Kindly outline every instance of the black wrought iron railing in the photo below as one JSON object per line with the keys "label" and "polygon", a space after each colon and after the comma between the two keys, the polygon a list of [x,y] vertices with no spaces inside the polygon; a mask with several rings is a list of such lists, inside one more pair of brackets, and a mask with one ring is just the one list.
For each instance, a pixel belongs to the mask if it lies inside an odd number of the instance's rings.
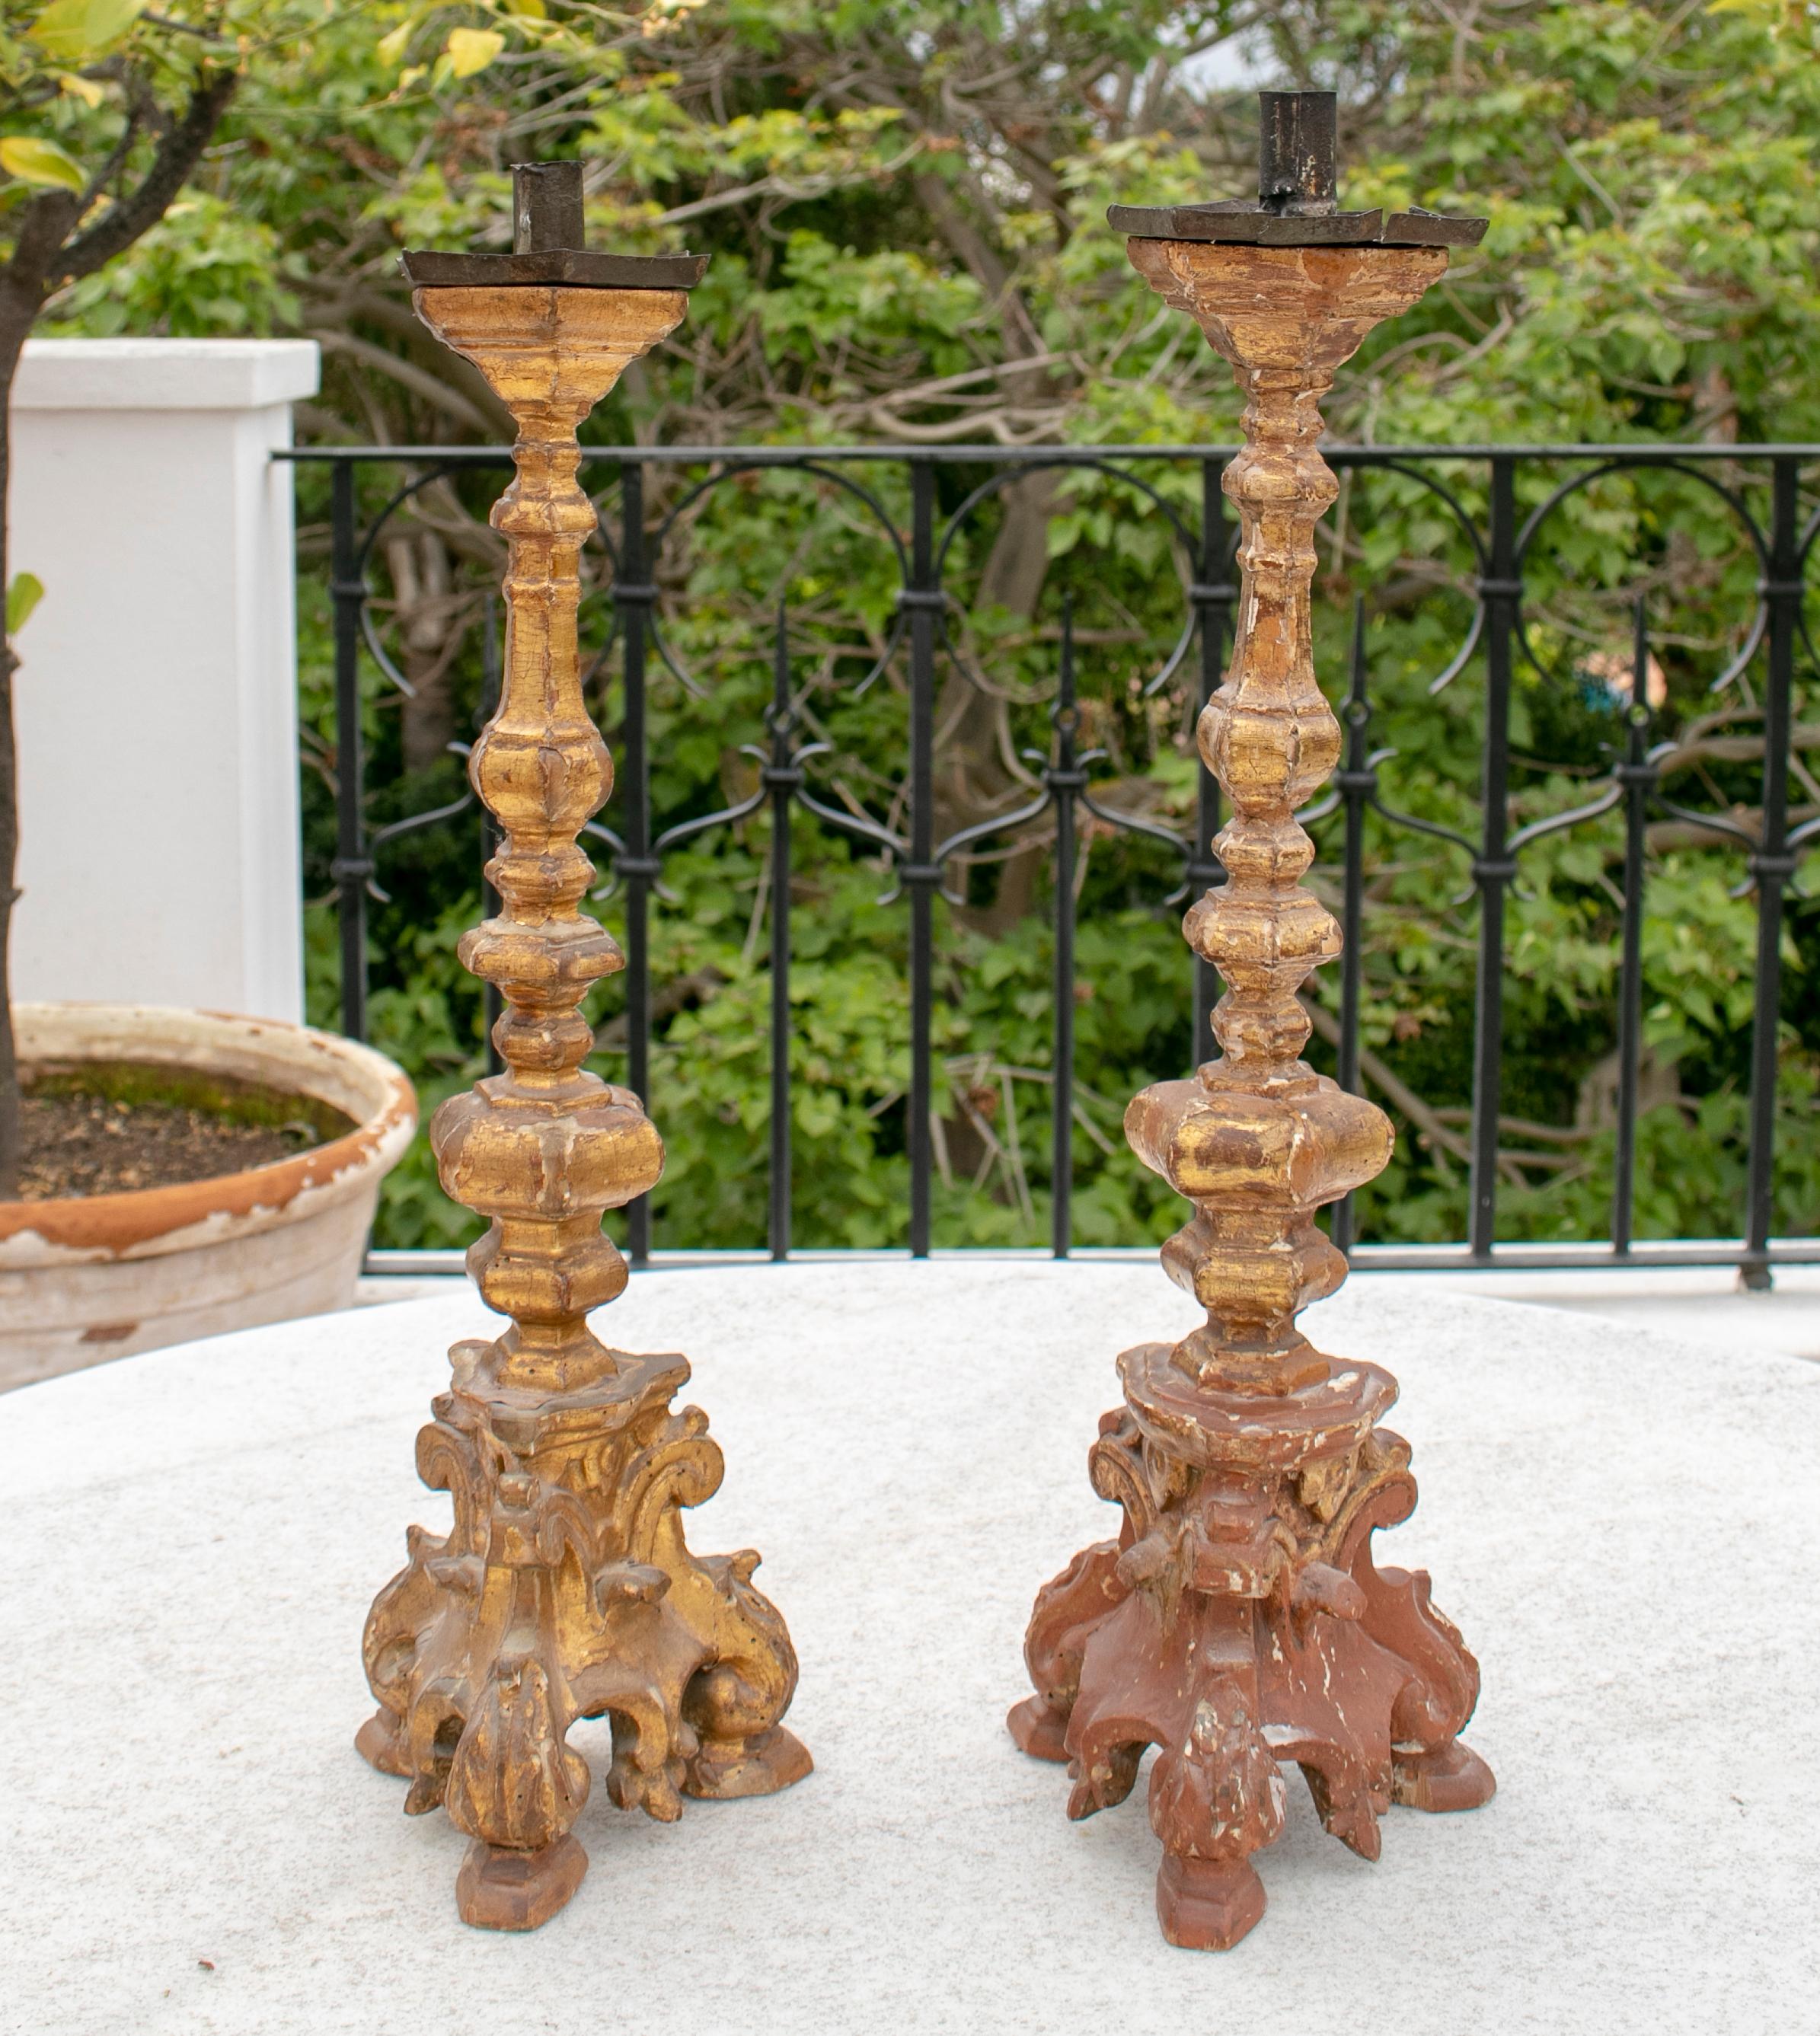
{"label": "black wrought iron railing", "polygon": [[[1787,905],[1803,854],[1820,844],[1820,813],[1790,805],[1798,674],[1812,669],[1803,581],[1820,522],[1803,485],[1820,467],[1820,447],[1635,444],[1331,448],[1339,474],[1391,473],[1426,490],[1449,531],[1471,618],[1432,684],[1437,690],[1475,662],[1483,682],[1477,832],[1401,809],[1384,797],[1361,606],[1342,713],[1346,756],[1327,797],[1308,817],[1340,821],[1341,911],[1346,941],[1334,1064],[1343,1084],[1360,1086],[1365,956],[1373,931],[1365,872],[1367,816],[1418,841],[1438,839],[1467,856],[1478,906],[1466,1236],[1451,1244],[1369,1246],[1382,1266],[1734,1264],[1758,1286],[1778,1263],[1820,1262],[1820,1240],[1772,1235]],[[1187,570],[1180,628],[1156,681],[1189,674],[1199,703],[1218,684],[1237,602],[1233,531],[1219,484],[1229,447],[591,447],[583,472],[600,478],[622,707],[614,805],[591,829],[618,881],[626,960],[625,1062],[629,1086],[648,1092],[652,1043],[651,901],[667,856],[704,831],[768,811],[774,828],[768,869],[771,994],[768,1249],[780,1258],[791,1251],[791,816],[801,812],[886,860],[908,916],[908,1242],[913,1255],[930,1251],[935,1168],[935,905],[957,861],[1042,816],[1054,839],[1052,1105],[1052,1250],[1070,1252],[1074,1137],[1075,867],[1084,824],[1146,836],[1180,856],[1184,892],[1222,880],[1208,845],[1221,820],[1218,784],[1200,767],[1191,831],[1104,798],[1080,743],[1074,624],[1063,609],[1049,745],[1026,802],[938,836],[936,705],[954,596],[945,582],[957,533],[995,496],[1040,468],[1116,477],[1165,522]],[[895,622],[875,668],[898,662],[908,683],[908,733],[901,796],[886,817],[832,801],[813,782],[780,615],[766,748],[755,788],[738,802],[655,830],[647,708],[654,653],[664,657],[659,581],[682,509],[706,492],[780,469],[813,476],[874,518],[897,575]],[[1722,800],[1696,810],[1669,797],[1652,726],[1650,609],[1637,601],[1619,750],[1585,802],[1516,825],[1512,820],[1512,692],[1523,660],[1535,658],[1525,616],[1540,537],[1562,505],[1605,478],[1671,472],[1711,499],[1749,568],[1750,589],[1715,684],[1749,673],[1762,731],[1757,805],[1746,818]],[[1508,898],[1535,843],[1619,813],[1625,824],[1618,970],[1615,1122],[1609,1238],[1512,1245],[1497,1239]],[[1749,1054],[1748,1156],[1735,1238],[1643,1240],[1634,1235],[1651,816],[1678,820],[1736,854],[1739,883],[1755,897],[1754,994]],[[330,448],[279,455],[329,471],[337,846],[330,873],[338,910],[342,1028],[367,1034],[369,895],[385,856],[400,838],[451,818],[466,798],[371,827],[361,737],[362,659],[391,664],[373,616],[373,569],[387,534],[427,489],[474,469],[508,466],[503,448]],[[1184,950],[1183,989],[1203,1041],[1218,979]],[[363,509],[364,472],[379,466],[405,477],[380,504]],[[636,1203],[626,1213],[632,1257],[651,1250],[651,1210]],[[1354,1246],[1350,1204],[1333,1212],[1335,1241]],[[1656,582],[1674,581],[1675,547],[1658,545]],[[665,513],[647,516],[651,477],[665,478]],[[874,482],[889,469],[900,512]]]}

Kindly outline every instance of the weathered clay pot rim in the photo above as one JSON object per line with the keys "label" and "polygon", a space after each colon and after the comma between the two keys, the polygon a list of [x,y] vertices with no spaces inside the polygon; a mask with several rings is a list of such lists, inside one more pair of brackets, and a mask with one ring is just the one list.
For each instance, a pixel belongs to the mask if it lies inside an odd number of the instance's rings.
{"label": "weathered clay pot rim", "polygon": [[[418,1115],[414,1090],[400,1069],[371,1048],[328,1033],[279,1020],[206,1011],[72,1002],[14,1005],[14,1020],[21,1032],[65,1013],[73,1019],[129,1014],[149,1028],[117,1053],[57,1051],[40,1056],[66,1065],[116,1060],[143,1066],[207,1065],[178,1058],[157,1035],[158,1020],[166,1020],[172,1033],[212,1031],[255,1050],[263,1039],[293,1049],[297,1060],[316,1057],[342,1074],[346,1088],[366,1090],[372,1099],[361,1122],[350,1133],[303,1152],[254,1168],[167,1186],[32,1201],[0,1200],[0,1244],[34,1232],[50,1256],[150,1256],[199,1242],[198,1225],[240,1235],[289,1220],[300,1197],[318,1208],[368,1190],[375,1172],[390,1169],[414,1134]],[[344,1094],[317,1095],[293,1065],[274,1063],[268,1085],[349,1110]],[[21,1050],[24,1065],[41,1057]]]}

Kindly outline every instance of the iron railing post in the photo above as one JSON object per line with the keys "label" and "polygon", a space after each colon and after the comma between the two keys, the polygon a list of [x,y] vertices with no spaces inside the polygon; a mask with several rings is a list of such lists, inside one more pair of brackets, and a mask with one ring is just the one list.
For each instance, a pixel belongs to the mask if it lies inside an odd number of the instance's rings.
{"label": "iron railing post", "polygon": [[791,800],[803,777],[794,759],[787,609],[780,600],[777,613],[773,663],[773,699],[767,718],[772,739],[770,758],[762,777],[771,792],[771,1038],[768,1213],[768,1247],[773,1261],[787,1261],[791,1248],[792,1183],[790,969],[791,952]]}
{"label": "iron railing post", "polygon": [[1768,1290],[1773,1281],[1767,1250],[1774,1221],[1774,1149],[1780,1019],[1781,951],[1785,887],[1796,867],[1788,843],[1788,794],[1795,654],[1803,596],[1801,569],[1798,457],[1779,454],[1772,462],[1773,492],[1769,567],[1764,592],[1767,609],[1767,674],[1763,707],[1764,745],[1760,841],[1750,864],[1758,895],[1758,933],[1752,1038],[1746,1239],[1740,1268],[1741,1284],[1753,1290]]}
{"label": "iron railing post", "polygon": [[1058,696],[1052,718],[1056,735],[1055,760],[1044,777],[1054,802],[1056,823],[1053,973],[1054,1038],[1052,1053],[1052,1253],[1058,1259],[1068,1257],[1071,1243],[1073,1090],[1075,1055],[1074,959],[1075,956],[1077,832],[1075,801],[1088,782],[1077,758],[1078,725],[1071,597],[1063,598]]}
{"label": "iron railing post", "polygon": [[1501,1094],[1501,1039],[1504,1004],[1503,935],[1505,890],[1516,866],[1508,851],[1508,722],[1516,617],[1521,590],[1517,575],[1514,458],[1500,453],[1491,459],[1489,547],[1486,567],[1478,589],[1485,616],[1486,671],[1481,852],[1471,869],[1480,899],[1480,933],[1475,1006],[1468,1242],[1473,1257],[1489,1257],[1495,1242],[1497,1165]]}
{"label": "iron railing post", "polygon": [[1614,1252],[1618,1257],[1629,1256],[1633,1240],[1636,1152],[1642,1043],[1642,932],[1644,903],[1648,809],[1658,774],[1648,754],[1649,644],[1645,601],[1640,596],[1636,603],[1630,698],[1626,710],[1626,749],[1615,772],[1625,792],[1626,847],[1618,1007],[1618,1074],[1614,1163],[1612,1231]]}
{"label": "iron railing post", "polygon": [[912,518],[911,584],[899,597],[910,614],[910,854],[901,873],[910,896],[910,1076],[906,1130],[911,1171],[910,1247],[914,1257],[928,1255],[931,1239],[932,1109],[933,903],[941,872],[934,863],[933,758],[936,624],[943,598],[936,583],[935,552],[935,474],[928,458],[916,458],[911,464]]}
{"label": "iron railing post", "polygon": [[334,620],[337,848],[330,873],[337,889],[341,967],[341,1024],[344,1035],[364,1042],[367,1035],[367,887],[374,869],[367,850],[364,807],[364,773],[358,644],[366,588],[360,569],[354,462],[344,458],[334,462],[331,476],[331,591]]}

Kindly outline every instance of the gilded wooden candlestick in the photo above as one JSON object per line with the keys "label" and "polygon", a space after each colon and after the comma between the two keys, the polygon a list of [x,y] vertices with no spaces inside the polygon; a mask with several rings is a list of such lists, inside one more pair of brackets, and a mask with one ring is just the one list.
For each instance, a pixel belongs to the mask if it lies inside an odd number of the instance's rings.
{"label": "gilded wooden candlestick", "polygon": [[1339,928],[1303,880],[1314,849],[1294,816],[1337,764],[1340,733],[1314,675],[1309,615],[1316,525],[1337,492],[1318,447],[1320,398],[1370,329],[1411,306],[1446,269],[1448,242],[1475,239],[1484,224],[1334,210],[1331,95],[1267,95],[1259,205],[1113,210],[1135,267],[1170,304],[1192,313],[1245,390],[1244,447],[1223,477],[1241,522],[1239,618],[1230,669],[1199,723],[1199,746],[1233,810],[1214,845],[1229,880],[1190,908],[1185,935],[1228,986],[1212,1020],[1222,1054],[1189,1080],[1158,1084],[1133,1099],[1125,1131],[1138,1157],[1194,1203],[1194,1218],[1163,1247],[1165,1269],[1206,1309],[1207,1322],[1177,1344],[1142,1344],[1119,1358],[1125,1404],[1104,1418],[1089,1460],[1094,1490],[1124,1510],[1120,1537],[1087,1548],[1038,1597],[1025,1647],[1036,1691],[1009,1720],[1024,1750],[1069,1764],[1076,1819],[1123,1800],[1151,1744],[1150,1821],[1164,1847],[1157,1908],[1170,1942],[1199,1948],[1230,1947],[1262,1916],[1264,1890],[1249,1860],[1282,1828],[1285,1761],[1300,1765],[1326,1828],[1367,1859],[1379,1855],[1379,1819],[1393,1801],[1433,1811],[1472,1807],[1493,1793],[1491,1772],[1457,1737],[1475,1706],[1479,1672],[1455,1630],[1429,1604],[1428,1577],[1373,1566],[1371,1533],[1407,1518],[1416,1502],[1407,1444],[1376,1424],[1397,1396],[1387,1371],[1320,1354],[1296,1327],[1297,1311],[1340,1286],[1346,1263],[1317,1227],[1314,1212],[1382,1171],[1393,1141],[1384,1113],[1312,1071],[1299,1057],[1312,1027],[1296,993],[1315,967],[1340,952]]}
{"label": "gilded wooden candlestick", "polygon": [[407,1531],[408,1564],[378,1596],[366,1623],[364,1661],[379,1707],[357,1740],[373,1766],[409,1780],[408,1812],[444,1808],[472,1842],[456,1883],[463,1918],[487,1928],[535,1928],[568,1900],[587,1864],[572,1827],[590,1791],[589,1766],[565,1738],[577,1718],[611,1719],[610,1798],[672,1821],[686,1795],[717,1798],[769,1793],[807,1774],[810,1756],[782,1724],[798,1672],[783,1618],[750,1582],[757,1555],[695,1558],[685,1547],[680,1513],[719,1487],[723,1463],[700,1409],[671,1406],[690,1369],[679,1355],[633,1355],[603,1345],[587,1317],[624,1289],[627,1268],[602,1230],[603,1212],[651,1190],[662,1174],[664,1148],[637,1095],[583,1070],[593,1033],[578,1007],[594,982],[623,966],[617,944],[580,906],[595,873],[576,835],[610,792],[612,763],[583,703],[577,658],[578,559],[596,515],[578,480],[577,428],[625,370],[680,322],[694,258],[630,261],[582,251],[578,166],[533,165],[519,172],[519,250],[512,256],[407,255],[419,316],[482,372],[518,424],[515,480],[491,515],[508,541],[507,645],[500,704],[470,756],[470,778],[504,836],[489,869],[501,910],[462,938],[463,964],[500,990],[505,1009],[493,1035],[507,1070],[442,1106],[430,1132],[445,1190],[490,1220],[468,1262],[484,1299],[511,1322],[500,1337],[453,1348],[453,1382],[417,1442],[421,1476],[453,1499],[452,1532]]}

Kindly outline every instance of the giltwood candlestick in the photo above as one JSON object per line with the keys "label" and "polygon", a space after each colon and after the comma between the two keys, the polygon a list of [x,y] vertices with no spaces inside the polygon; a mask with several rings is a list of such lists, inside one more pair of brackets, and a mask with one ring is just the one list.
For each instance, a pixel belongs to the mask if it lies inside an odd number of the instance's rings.
{"label": "giltwood candlestick", "polygon": [[587,1861],[571,1829],[591,1788],[588,1763],[565,1741],[577,1718],[610,1717],[612,1800],[673,1821],[685,1795],[718,1799],[772,1792],[806,1775],[810,1756],[782,1725],[798,1670],[783,1618],[750,1582],[759,1556],[693,1557],[678,1510],[706,1500],[720,1484],[723,1463],[700,1409],[670,1406],[690,1371],[679,1355],[635,1355],[604,1347],[586,1318],[625,1288],[626,1266],[602,1227],[603,1213],[650,1190],[661,1176],[664,1149],[637,1096],[582,1070],[593,1036],[578,1007],[591,984],[624,965],[615,941],[579,907],[595,873],[576,835],[611,790],[612,764],[583,703],[577,661],[578,556],[596,516],[578,481],[577,428],[623,371],[678,323],[702,262],[693,257],[629,260],[582,251],[580,166],[560,164],[519,170],[518,252],[508,256],[407,254],[417,311],[434,334],[478,366],[517,422],[516,476],[490,518],[509,541],[507,650],[500,703],[470,759],[470,779],[504,835],[489,870],[501,910],[461,940],[463,965],[500,990],[506,1008],[493,1034],[507,1069],[441,1107],[430,1130],[444,1190],[491,1221],[467,1257],[483,1299],[512,1324],[495,1342],[461,1342],[450,1352],[455,1378],[417,1442],[421,1476],[454,1501],[451,1534],[407,1530],[408,1565],[378,1596],[365,1626],[364,1666],[379,1707],[356,1741],[373,1766],[410,1780],[409,1813],[443,1806],[472,1842],[456,1884],[463,1920],[486,1928],[533,1929],[563,1906]]}
{"label": "giltwood candlestick", "polygon": [[1339,926],[1302,883],[1313,846],[1294,817],[1338,762],[1340,733],[1313,674],[1310,618],[1314,527],[1338,490],[1318,448],[1320,398],[1371,327],[1410,307],[1446,269],[1448,242],[1476,239],[1484,223],[1335,212],[1332,95],[1267,94],[1259,205],[1112,209],[1136,268],[1168,302],[1192,314],[1245,390],[1244,447],[1223,477],[1241,522],[1240,614],[1230,669],[1199,722],[1199,748],[1233,809],[1215,844],[1229,880],[1189,909],[1184,933],[1227,983],[1212,1022],[1222,1054],[1190,1080],[1158,1084],[1134,1099],[1125,1131],[1139,1158],[1195,1204],[1194,1218],[1163,1247],[1165,1269],[1207,1310],[1207,1322],[1177,1344],[1142,1344],[1119,1358],[1125,1404],[1104,1417],[1089,1460],[1094,1490],[1124,1510],[1120,1538],[1088,1548],[1038,1596],[1025,1649],[1036,1691],[1008,1721],[1025,1751],[1069,1764],[1075,1819],[1123,1800],[1154,1743],[1149,1815],[1165,1849],[1156,1900],[1165,1936],[1180,1946],[1227,1948],[1253,1927],[1266,1900],[1250,1857],[1279,1834],[1286,1803],[1280,1762],[1301,1766],[1326,1829],[1367,1859],[1380,1853],[1379,1818],[1393,1801],[1433,1811],[1472,1808],[1493,1793],[1490,1769],[1457,1738],[1475,1706],[1479,1672],[1455,1630],[1429,1604],[1428,1577],[1373,1566],[1371,1533],[1407,1518],[1416,1502],[1407,1444],[1376,1424],[1397,1396],[1387,1371],[1320,1355],[1297,1329],[1297,1312],[1340,1287],[1346,1262],[1316,1227],[1314,1212],[1378,1174],[1392,1149],[1388,1119],[1298,1058],[1312,1027],[1296,993],[1314,968],[1340,952]]}

